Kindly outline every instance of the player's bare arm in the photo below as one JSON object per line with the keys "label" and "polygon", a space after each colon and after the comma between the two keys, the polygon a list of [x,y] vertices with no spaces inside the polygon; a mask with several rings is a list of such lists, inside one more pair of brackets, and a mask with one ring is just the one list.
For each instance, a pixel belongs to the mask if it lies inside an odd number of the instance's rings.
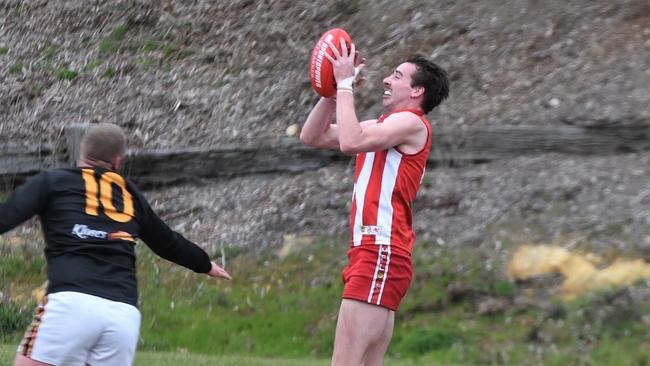
{"label": "player's bare arm", "polygon": [[[381,124],[374,123],[374,120],[360,123],[356,115],[352,90],[344,87],[339,87],[337,94],[336,115],[339,138],[338,138],[341,151],[347,154],[382,150],[397,146],[406,153],[416,153],[422,149],[427,140],[427,129],[418,116],[408,112],[398,113],[390,116]],[[345,42],[341,41],[341,53],[330,41],[329,45],[334,56],[325,55],[332,63],[337,84],[342,85],[344,80],[355,76],[355,59],[358,59],[358,53],[352,43],[349,53]]]}
{"label": "player's bare arm", "polygon": [[[417,115],[410,112],[401,112],[390,115],[381,123],[376,123],[376,119],[362,122],[360,124],[353,121],[339,121],[340,141],[340,147],[341,151],[347,154],[355,154],[361,152],[368,152],[384,150],[394,147],[398,147],[403,153],[412,154],[420,152],[426,143],[428,131],[424,124]],[[345,131],[344,128],[349,126],[353,127]]]}
{"label": "player's bare arm", "polygon": [[303,143],[309,146],[328,149],[339,149],[337,126],[332,123],[336,107],[336,101],[331,98],[326,98],[322,97],[318,102],[309,115],[302,129],[300,138]]}
{"label": "player's bare arm", "polygon": [[[307,119],[300,134],[301,141],[307,145],[320,148],[333,149],[340,149],[338,126],[333,123],[334,117],[336,110],[336,90],[333,95],[328,95],[320,94],[323,96],[312,110]],[[359,53],[352,50],[353,75],[358,75],[359,71],[365,66],[366,60]],[[363,76],[359,76],[354,82],[355,86],[360,86],[364,80]],[[322,56],[329,58],[326,53]],[[334,77],[330,84],[334,84]],[[328,88],[334,87],[329,84]],[[329,43],[331,48],[331,41]]]}

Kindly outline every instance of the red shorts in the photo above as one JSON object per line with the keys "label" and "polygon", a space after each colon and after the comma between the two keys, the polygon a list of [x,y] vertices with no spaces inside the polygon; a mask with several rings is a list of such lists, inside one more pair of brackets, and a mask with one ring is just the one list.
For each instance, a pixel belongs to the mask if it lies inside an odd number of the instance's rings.
{"label": "red shorts", "polygon": [[402,299],[406,294],[412,280],[412,264],[410,255],[397,251],[389,245],[365,245],[351,248],[348,252],[349,263],[342,274],[344,284],[343,298],[356,300],[378,305],[396,312]]}

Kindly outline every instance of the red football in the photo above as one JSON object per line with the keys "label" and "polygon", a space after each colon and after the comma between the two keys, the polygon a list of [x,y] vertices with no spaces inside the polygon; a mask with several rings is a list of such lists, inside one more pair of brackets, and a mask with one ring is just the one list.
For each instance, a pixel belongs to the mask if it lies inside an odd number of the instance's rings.
{"label": "red football", "polygon": [[334,56],[327,43],[328,39],[341,53],[340,41],[342,37],[345,41],[349,50],[353,40],[345,30],[338,28],[327,30],[320,38],[313,49],[310,62],[310,76],[313,89],[320,95],[327,98],[335,96],[336,92],[336,84],[333,72],[333,68],[331,62],[324,56],[326,52],[331,56]]}

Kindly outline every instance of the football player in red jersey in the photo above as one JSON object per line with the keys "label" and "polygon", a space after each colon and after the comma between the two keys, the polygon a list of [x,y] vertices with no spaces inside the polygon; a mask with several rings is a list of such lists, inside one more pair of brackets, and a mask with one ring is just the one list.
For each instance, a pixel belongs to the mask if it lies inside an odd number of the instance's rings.
{"label": "football player in red jersey", "polygon": [[408,289],[412,278],[411,251],[416,239],[412,227],[412,203],[419,188],[424,172],[432,138],[430,125],[424,116],[448,97],[449,81],[446,72],[436,64],[420,56],[408,58],[383,80],[384,87],[383,102],[385,113],[377,119],[359,122],[354,105],[355,76],[365,63],[355,65],[358,56],[353,43],[349,51],[342,41],[340,51],[330,43],[333,56],[325,55],[333,65],[337,88],[336,98],[321,98],[308,116],[301,133],[301,139],[305,144],[319,148],[338,149],[344,153],[356,156],[355,182],[350,221],[350,248],[348,253],[349,263],[343,272],[344,290],[338,318],[332,361],[333,366],[374,366],[381,365],[392,336],[395,312]]}
{"label": "football player in red jersey", "polygon": [[172,230],[157,216],[136,186],[117,172],[123,160],[126,139],[122,130],[114,124],[98,124],[88,130],[82,139],[79,167],[46,170],[31,178],[0,206],[0,234],[8,231],[36,214],[40,218],[46,242],[45,252],[49,285],[44,298],[37,308],[34,319],[17,351],[14,366],[70,365],[123,366],[132,364],[138,338],[141,317],[137,305],[138,295],[135,268],[135,238],[140,238],[159,256],[199,273],[205,273],[210,276],[231,279],[230,275],[210,259],[203,249]]}

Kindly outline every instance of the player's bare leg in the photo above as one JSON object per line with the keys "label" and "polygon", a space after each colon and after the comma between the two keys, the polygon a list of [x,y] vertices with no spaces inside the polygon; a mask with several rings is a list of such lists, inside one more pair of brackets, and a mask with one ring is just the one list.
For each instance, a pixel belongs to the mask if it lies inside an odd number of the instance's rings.
{"label": "player's bare leg", "polygon": [[383,333],[379,339],[368,347],[364,361],[363,366],[383,366],[384,357],[390,343],[392,337],[394,325],[395,311],[389,311],[389,316]]}
{"label": "player's bare leg", "polygon": [[391,329],[390,334],[392,334],[392,327],[394,315],[391,310],[378,306],[359,301],[347,299],[343,299],[341,303],[337,324],[333,356],[331,366],[350,366],[363,365],[364,358],[367,354],[369,349],[375,344],[383,344],[382,340],[387,336],[386,327],[390,325]]}
{"label": "player's bare leg", "polygon": [[51,366],[53,365],[49,364],[33,360],[23,355],[19,354],[17,354],[14,362],[14,366]]}

